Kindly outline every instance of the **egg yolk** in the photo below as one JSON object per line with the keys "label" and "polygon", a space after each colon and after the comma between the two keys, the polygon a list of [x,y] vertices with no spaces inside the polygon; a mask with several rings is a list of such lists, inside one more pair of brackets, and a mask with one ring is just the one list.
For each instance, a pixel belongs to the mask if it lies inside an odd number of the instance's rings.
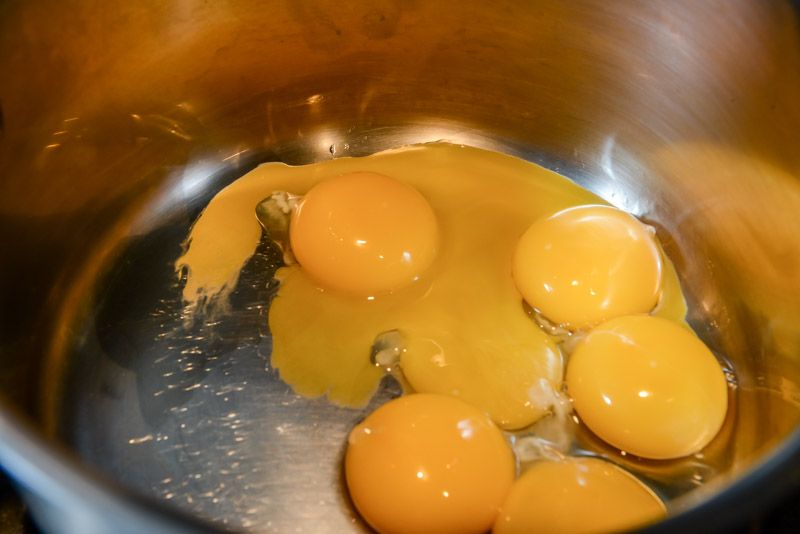
{"label": "egg yolk", "polygon": [[349,437],[345,461],[345,475],[350,495],[356,507],[369,524],[380,533],[482,533],[490,529],[514,479],[515,467],[513,455],[502,434],[487,416],[471,406],[451,397],[431,394],[411,394],[396,399],[380,407],[353,429]]}
{"label": "egg yolk", "polygon": [[323,181],[310,190],[293,213],[290,226],[291,247],[301,267],[322,287],[361,296],[369,296],[398,289],[415,281],[431,264],[436,254],[438,234],[436,218],[426,199],[414,188],[402,182],[374,172],[353,172]]}
{"label": "egg yolk", "polygon": [[562,461],[540,461],[533,464],[514,484],[503,506],[493,530],[493,534],[525,534],[537,532],[574,534],[587,533],[617,532],[634,528],[659,519],[665,515],[665,506],[652,491],[630,474],[608,462],[593,458],[575,458]]}
{"label": "egg yolk", "polygon": [[642,315],[612,319],[594,328],[575,348],[567,367],[566,382],[577,413],[586,425],[602,439],[617,448],[644,458],[669,459],[693,454],[707,445],[721,428],[727,411],[727,383],[721,367],[709,349],[685,327],[661,318]]}
{"label": "egg yolk", "polygon": [[623,315],[651,312],[659,298],[662,267],[660,251],[650,230],[631,215],[611,207],[594,205],[569,208],[533,223],[519,240],[514,258],[513,271],[514,279],[525,300],[549,320],[560,325],[576,329],[586,328],[607,319]]}

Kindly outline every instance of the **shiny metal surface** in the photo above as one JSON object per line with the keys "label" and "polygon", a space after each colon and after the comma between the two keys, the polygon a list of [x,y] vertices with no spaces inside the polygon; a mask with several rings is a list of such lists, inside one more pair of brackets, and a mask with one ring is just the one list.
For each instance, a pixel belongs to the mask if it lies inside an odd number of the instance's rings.
{"label": "shiny metal surface", "polygon": [[[349,4],[319,0],[285,2],[115,1],[102,3],[33,1],[0,3],[0,331],[1,387],[6,399],[0,418],[0,461],[32,497],[41,522],[54,531],[104,531],[123,522],[133,531],[176,528],[174,509],[210,519],[223,527],[281,530],[339,531],[353,519],[340,491],[336,463],[345,433],[359,414],[294,397],[264,369],[269,350],[262,317],[270,289],[253,280],[238,290],[239,308],[230,318],[175,339],[178,317],[168,268],[191,221],[213,192],[260,160],[302,163],[442,138],[519,154],[561,171],[613,203],[652,222],[679,271],[703,337],[737,370],[741,396],[730,428],[732,448],[727,473],[675,503],[675,516],[661,528],[708,528],[739,518],[797,479],[800,364],[800,156],[800,35],[797,11],[791,3],[735,0],[625,2],[575,1],[424,3],[387,0]],[[275,262],[266,247],[250,266],[251,277]],[[19,425],[19,417],[35,420],[43,431]],[[83,468],[76,455],[96,467]]]}

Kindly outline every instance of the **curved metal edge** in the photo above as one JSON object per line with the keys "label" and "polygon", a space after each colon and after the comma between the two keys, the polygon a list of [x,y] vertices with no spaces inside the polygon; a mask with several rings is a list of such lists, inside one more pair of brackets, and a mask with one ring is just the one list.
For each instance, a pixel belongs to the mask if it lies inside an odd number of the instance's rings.
{"label": "curved metal edge", "polygon": [[[800,429],[794,431],[772,450],[721,491],[705,500],[687,508],[680,513],[642,530],[646,534],[666,534],[676,532],[695,532],[699,533],[727,531],[745,521],[756,519],[767,508],[776,504],[780,498],[789,492],[800,488]],[[787,0],[794,12],[796,24],[800,25],[800,0]]]}
{"label": "curved metal edge", "polygon": [[[66,450],[44,439],[25,416],[12,412],[9,403],[0,398],[0,463],[25,495],[25,499],[37,512],[36,519],[47,531],[64,532],[117,532],[214,533],[230,531],[168,506],[161,501],[126,489],[90,467],[83,464]],[[753,518],[789,491],[800,487],[800,430],[796,430],[781,443],[719,492],[642,531],[647,534],[679,532],[720,532]],[[496,150],[500,144],[506,153],[531,159],[523,146],[504,139],[483,138],[475,132],[459,130],[460,134],[454,141]],[[790,0],[791,5],[800,12],[800,0]],[[258,162],[265,161],[264,155],[258,155]]]}
{"label": "curved metal edge", "polygon": [[781,496],[800,487],[800,430],[795,430],[792,434],[741,475],[737,477],[726,487],[712,496],[689,507],[677,514],[642,530],[645,534],[655,534],[679,532],[694,533],[723,532],[739,525],[744,521],[753,520],[768,507],[775,504]]}
{"label": "curved metal edge", "polygon": [[36,521],[45,528],[59,532],[116,532],[215,533],[224,531],[212,524],[170,508],[155,500],[129,492],[105,479],[97,473],[84,468],[64,451],[42,440],[23,418],[0,409],[0,463],[5,466],[8,474],[26,496],[36,496],[30,503],[39,512],[45,511],[47,517],[42,517],[37,513]]}

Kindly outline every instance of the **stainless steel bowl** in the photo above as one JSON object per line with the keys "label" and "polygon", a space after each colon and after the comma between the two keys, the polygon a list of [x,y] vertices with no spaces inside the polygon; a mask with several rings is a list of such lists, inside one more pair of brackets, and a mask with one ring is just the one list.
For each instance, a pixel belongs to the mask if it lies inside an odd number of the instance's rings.
{"label": "stainless steel bowl", "polygon": [[[430,2],[238,1],[46,2],[0,2],[0,346],[2,406],[0,413],[0,462],[22,491],[41,526],[52,532],[141,532],[224,529],[337,531],[362,528],[340,490],[337,463],[344,433],[360,414],[297,398],[265,369],[270,351],[262,314],[271,288],[246,275],[233,315],[223,324],[176,336],[179,314],[169,267],[193,218],[215,192],[260,161],[300,163],[371,152],[408,143],[444,139],[513,153],[557,169],[611,202],[652,222],[676,265],[691,305],[690,319],[706,342],[737,369],[738,393],[716,470],[690,463],[645,465],[639,469],[653,481],[693,472],[705,484],[676,490],[670,518],[652,529],[712,530],[741,521],[797,482],[800,463],[800,150],[800,34],[797,4],[732,0]],[[275,267],[267,246],[254,260],[253,274]],[[198,344],[208,330],[215,328],[215,342]]]}

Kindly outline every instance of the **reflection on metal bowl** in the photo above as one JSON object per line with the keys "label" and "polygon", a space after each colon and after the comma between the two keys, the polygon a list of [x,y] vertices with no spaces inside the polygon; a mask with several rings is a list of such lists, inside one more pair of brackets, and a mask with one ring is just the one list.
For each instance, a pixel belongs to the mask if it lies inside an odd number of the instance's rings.
{"label": "reflection on metal bowl", "polygon": [[[0,314],[1,392],[0,461],[22,490],[39,524],[53,532],[233,529],[339,531],[362,528],[339,486],[342,437],[361,414],[298,398],[264,369],[270,351],[262,314],[271,289],[246,278],[278,261],[266,246],[252,259],[234,296],[234,310],[209,343],[205,324],[190,336],[171,338],[171,325],[178,324],[170,267],[190,224],[216,191],[260,162],[308,163],[334,157],[363,155],[410,143],[444,139],[519,155],[557,170],[614,204],[653,223],[678,270],[693,311],[689,318],[714,350],[730,359],[738,373],[739,400],[729,423],[725,470],[700,474],[705,484],[673,500],[669,519],[652,529],[707,530],[740,520],[783,492],[797,478],[800,412],[800,155],[795,146],[800,123],[800,34],[797,8],[788,2],[714,1],[601,2],[575,1],[425,3],[388,0],[350,4],[325,0],[206,2],[114,2],[8,2],[0,6]],[[652,463],[647,474],[667,477],[674,466]]]}

